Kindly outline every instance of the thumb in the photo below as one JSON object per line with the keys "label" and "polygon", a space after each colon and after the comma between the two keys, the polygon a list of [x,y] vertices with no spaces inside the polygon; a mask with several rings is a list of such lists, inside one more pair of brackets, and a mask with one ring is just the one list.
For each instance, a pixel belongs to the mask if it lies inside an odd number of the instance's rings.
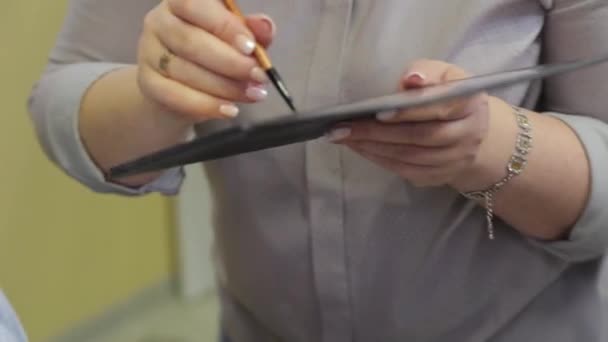
{"label": "thumb", "polygon": [[405,73],[401,80],[401,88],[404,90],[437,85],[447,82],[468,77],[467,72],[455,65],[440,61],[434,60],[419,60],[412,63]]}
{"label": "thumb", "polygon": [[276,32],[276,26],[274,22],[271,18],[264,14],[254,14],[246,17],[245,20],[246,24],[249,28],[255,37],[257,42],[262,46],[266,48],[271,44],[273,39]]}

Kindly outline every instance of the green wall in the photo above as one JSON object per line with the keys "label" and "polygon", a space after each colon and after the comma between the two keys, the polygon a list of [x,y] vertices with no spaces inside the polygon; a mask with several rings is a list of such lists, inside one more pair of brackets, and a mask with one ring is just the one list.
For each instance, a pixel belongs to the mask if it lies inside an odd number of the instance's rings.
{"label": "green wall", "polygon": [[3,1],[0,16],[0,73],[0,259],[0,285],[13,303],[21,318],[32,341],[44,341],[49,337],[68,330],[80,321],[94,316],[143,289],[166,279],[172,273],[171,216],[170,201],[158,196],[134,199],[96,195],[69,179],[48,162],[35,140],[26,109],[26,101],[30,88],[41,72],[62,20],[67,0],[19,0],[15,1]]}

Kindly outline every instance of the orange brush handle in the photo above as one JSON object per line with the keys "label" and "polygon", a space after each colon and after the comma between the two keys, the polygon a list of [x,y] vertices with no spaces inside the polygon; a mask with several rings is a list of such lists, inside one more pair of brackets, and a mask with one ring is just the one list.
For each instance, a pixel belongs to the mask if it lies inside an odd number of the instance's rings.
{"label": "orange brush handle", "polygon": [[[254,51],[254,54],[257,60],[260,65],[264,70],[268,70],[273,67],[269,57],[265,50],[258,44],[257,45]],[[240,9],[234,0],[223,0],[224,4],[230,11],[244,20],[244,17]]]}

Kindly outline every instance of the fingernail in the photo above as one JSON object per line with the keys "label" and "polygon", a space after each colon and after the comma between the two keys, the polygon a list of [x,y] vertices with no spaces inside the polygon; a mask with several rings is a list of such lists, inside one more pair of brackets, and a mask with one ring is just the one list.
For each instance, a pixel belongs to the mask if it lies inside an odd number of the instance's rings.
{"label": "fingernail", "polygon": [[225,104],[220,106],[219,111],[223,114],[229,117],[235,117],[238,115],[239,111],[238,107],[234,106],[236,105],[229,104]]}
{"label": "fingernail", "polygon": [[349,128],[343,128],[345,127],[341,128],[335,129],[331,131],[326,135],[326,139],[330,142],[336,142],[340,140],[344,139],[351,135],[352,130]]}
{"label": "fingernail", "polygon": [[264,99],[268,96],[268,94],[267,90],[261,87],[257,86],[251,86],[246,89],[246,96],[252,100],[256,101],[260,101]]}
{"label": "fingernail", "polygon": [[271,35],[274,36],[276,32],[276,26],[273,20],[268,16],[264,14],[259,14],[255,16],[259,17],[258,18],[265,22],[266,26],[267,24],[270,31],[271,31]]}
{"label": "fingernail", "polygon": [[254,50],[256,47],[256,43],[250,38],[244,35],[238,35],[236,38],[236,46],[243,54],[247,55],[251,55]]}
{"label": "fingernail", "polygon": [[258,82],[259,83],[267,83],[269,80],[267,75],[264,70],[263,70],[259,67],[255,67],[251,70],[250,74],[250,78],[254,81]]}
{"label": "fingernail", "polygon": [[404,77],[404,81],[407,83],[413,83],[417,85],[423,85],[426,79],[426,76],[419,72],[413,72],[408,74]]}
{"label": "fingernail", "polygon": [[395,111],[387,111],[383,112],[379,112],[376,116],[378,120],[383,121],[389,121],[393,119],[397,116],[397,112]]}

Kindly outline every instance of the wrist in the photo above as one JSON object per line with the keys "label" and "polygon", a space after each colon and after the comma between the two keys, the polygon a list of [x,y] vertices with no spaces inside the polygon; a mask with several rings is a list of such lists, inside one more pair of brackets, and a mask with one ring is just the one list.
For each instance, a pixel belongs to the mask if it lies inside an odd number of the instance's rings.
{"label": "wrist", "polygon": [[512,156],[517,139],[518,129],[517,123],[513,116],[513,107],[499,98],[493,97],[489,97],[489,127],[486,136],[480,145],[476,158],[468,168],[450,184],[454,189],[462,193],[472,191],[485,190],[506,176],[507,172],[506,168]]}

